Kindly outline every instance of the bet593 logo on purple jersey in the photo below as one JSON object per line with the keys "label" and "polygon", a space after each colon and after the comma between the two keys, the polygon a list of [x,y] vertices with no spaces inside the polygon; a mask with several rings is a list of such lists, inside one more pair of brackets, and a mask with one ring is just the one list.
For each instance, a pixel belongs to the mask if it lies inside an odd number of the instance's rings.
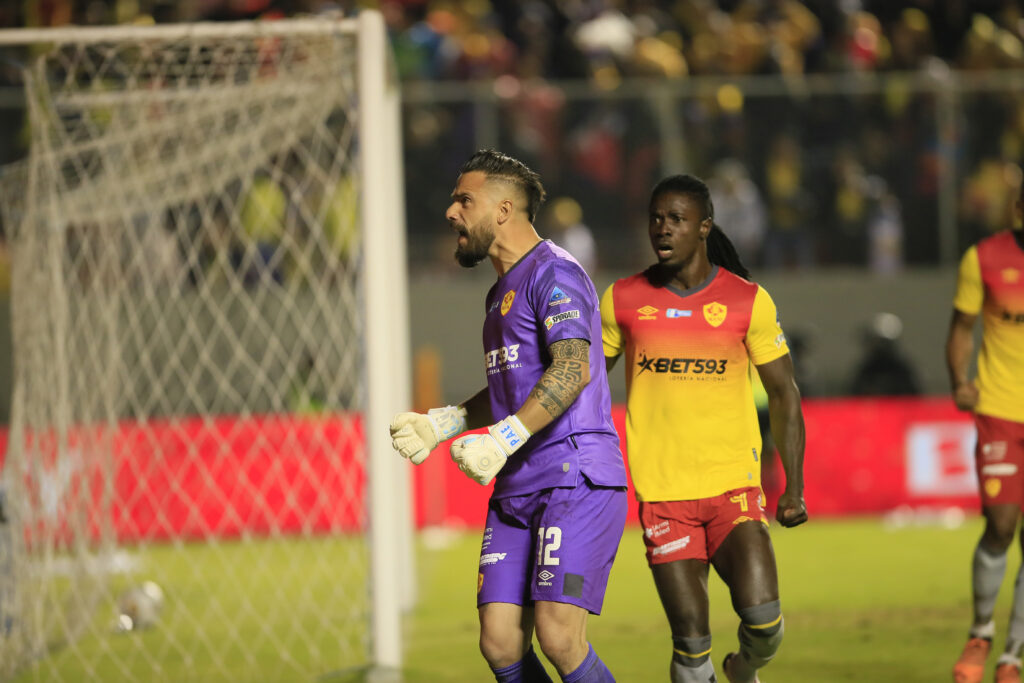
{"label": "bet593 logo on purple jersey", "polygon": [[515,364],[519,357],[518,352],[520,344],[513,344],[490,350],[485,352],[485,363],[488,375],[518,367],[519,365]]}

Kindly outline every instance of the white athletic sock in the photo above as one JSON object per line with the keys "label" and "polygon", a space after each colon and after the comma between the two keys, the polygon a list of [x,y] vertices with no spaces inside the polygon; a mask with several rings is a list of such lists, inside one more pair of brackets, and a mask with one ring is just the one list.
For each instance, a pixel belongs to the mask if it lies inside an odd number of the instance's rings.
{"label": "white athletic sock", "polygon": [[708,659],[696,667],[684,666],[678,662],[673,660],[671,663],[670,675],[671,683],[705,683],[716,680],[714,668],[712,662]]}
{"label": "white athletic sock", "polygon": [[972,580],[975,626],[979,626],[991,621],[999,589],[1002,583],[1006,568],[1007,556],[1005,552],[1001,554],[993,554],[979,544],[975,550],[972,566]]}
{"label": "white athletic sock", "polygon": [[1022,665],[1022,660],[1018,657],[1008,653],[1003,653],[997,661],[997,666],[1005,664],[1011,664],[1015,666],[1019,669],[1024,668]]}
{"label": "white athletic sock", "polygon": [[1007,637],[1005,653],[1014,657],[1019,657],[1024,644],[1024,563],[1018,571],[1014,589],[1013,604]]}
{"label": "white athletic sock", "polygon": [[990,640],[994,638],[995,632],[995,623],[993,619],[988,622],[980,625],[973,625],[969,631],[969,638],[985,638]]}

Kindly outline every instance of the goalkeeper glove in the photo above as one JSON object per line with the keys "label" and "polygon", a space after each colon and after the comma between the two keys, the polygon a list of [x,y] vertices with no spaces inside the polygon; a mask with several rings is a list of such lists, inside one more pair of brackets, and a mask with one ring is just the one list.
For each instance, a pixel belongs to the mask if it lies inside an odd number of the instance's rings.
{"label": "goalkeeper glove", "polygon": [[466,416],[467,412],[463,407],[447,406],[442,408],[431,409],[426,414],[407,412],[397,414],[389,427],[394,447],[401,456],[410,460],[417,465],[423,462],[434,448],[442,441],[449,439],[467,430]]}
{"label": "goalkeeper glove", "polygon": [[518,450],[531,435],[515,414],[510,416],[488,428],[488,433],[469,435],[456,440],[451,446],[451,457],[463,472],[482,485],[487,485],[504,466],[508,457]]}

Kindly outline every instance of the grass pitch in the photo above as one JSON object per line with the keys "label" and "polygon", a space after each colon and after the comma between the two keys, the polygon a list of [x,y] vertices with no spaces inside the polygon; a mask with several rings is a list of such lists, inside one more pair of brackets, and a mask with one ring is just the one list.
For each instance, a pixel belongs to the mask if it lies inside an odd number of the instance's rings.
{"label": "grass pitch", "polygon": [[[786,635],[778,658],[760,673],[764,683],[805,683],[946,681],[963,644],[970,619],[970,562],[982,523],[974,516],[955,528],[915,524],[896,529],[879,519],[815,520],[797,529],[772,528],[779,569]],[[155,570],[169,598],[159,627],[138,633],[113,635],[108,628],[58,650],[15,681],[247,681],[275,683],[302,680],[343,683],[365,680],[359,662],[346,662],[341,650],[356,643],[339,643],[323,619],[333,619],[326,601],[305,601],[308,613],[280,608],[282,592],[295,576],[295,560],[309,564],[297,589],[315,595],[338,582],[352,582],[352,591],[359,591],[359,577],[345,576],[335,570],[352,547],[337,539],[270,541],[267,546],[188,547],[187,558],[157,547],[141,558],[143,575]],[[405,683],[472,683],[493,680],[478,650],[475,593],[480,531],[420,535],[418,551],[419,602],[405,621]],[[668,681],[670,634],[646,566],[639,528],[627,529],[612,574],[602,616],[589,620],[589,637],[620,683]],[[736,648],[736,621],[723,583],[714,575],[710,580],[714,663],[719,669],[722,656]],[[279,643],[259,635],[267,631],[289,632],[296,623],[305,625],[303,638],[291,635],[283,645],[296,658],[315,650],[334,664],[316,676],[296,679],[282,659]],[[1002,649],[1019,555],[1014,548],[997,609],[997,651]],[[237,606],[231,618],[208,611],[212,591],[222,605]],[[183,615],[205,615],[202,639],[195,633],[197,622]],[[96,618],[110,621],[106,611]]]}
{"label": "grass pitch", "polygon": [[[812,521],[795,529],[772,528],[786,628],[785,640],[777,657],[759,676],[766,683],[827,683],[851,681],[907,683],[951,680],[951,668],[963,645],[970,620],[970,567],[972,550],[981,532],[981,521],[972,517],[956,528],[916,524],[897,528],[878,519]],[[411,683],[493,681],[478,651],[474,599],[478,534],[466,534],[439,552],[424,550],[420,556],[423,583],[420,603],[408,623],[406,682]],[[612,574],[602,616],[589,621],[589,638],[618,680],[625,683],[667,681],[671,645],[668,627],[646,566],[639,528],[627,527]],[[718,670],[725,653],[737,648],[736,619],[723,583],[714,575],[710,578],[713,659]],[[998,632],[995,651],[1002,650],[1019,553],[1013,549],[996,614]],[[991,656],[989,679],[996,660]]]}

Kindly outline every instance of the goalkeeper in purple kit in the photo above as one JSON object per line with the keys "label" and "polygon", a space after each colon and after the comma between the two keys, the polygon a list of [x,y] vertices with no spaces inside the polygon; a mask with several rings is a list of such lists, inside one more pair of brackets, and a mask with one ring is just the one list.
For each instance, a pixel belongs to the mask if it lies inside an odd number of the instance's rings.
{"label": "goalkeeper in purple kit", "polygon": [[610,412],[611,404],[601,342],[601,319],[596,289],[584,270],[565,250],[538,236],[532,224],[545,194],[538,175],[520,162],[490,149],[475,153],[462,168],[445,217],[458,234],[456,260],[467,269],[489,257],[499,277],[486,296],[483,338],[487,387],[459,405],[396,415],[390,427],[395,449],[418,465],[438,443],[468,430],[490,425],[485,433],[461,437],[451,445],[451,456],[463,472],[484,486],[494,480],[480,556],[477,596],[481,650],[498,682],[551,681],[532,647],[534,632],[541,650],[565,681],[599,683],[615,680],[586,639],[586,616],[600,613],[608,577],[624,527],[627,507],[625,470]]}

